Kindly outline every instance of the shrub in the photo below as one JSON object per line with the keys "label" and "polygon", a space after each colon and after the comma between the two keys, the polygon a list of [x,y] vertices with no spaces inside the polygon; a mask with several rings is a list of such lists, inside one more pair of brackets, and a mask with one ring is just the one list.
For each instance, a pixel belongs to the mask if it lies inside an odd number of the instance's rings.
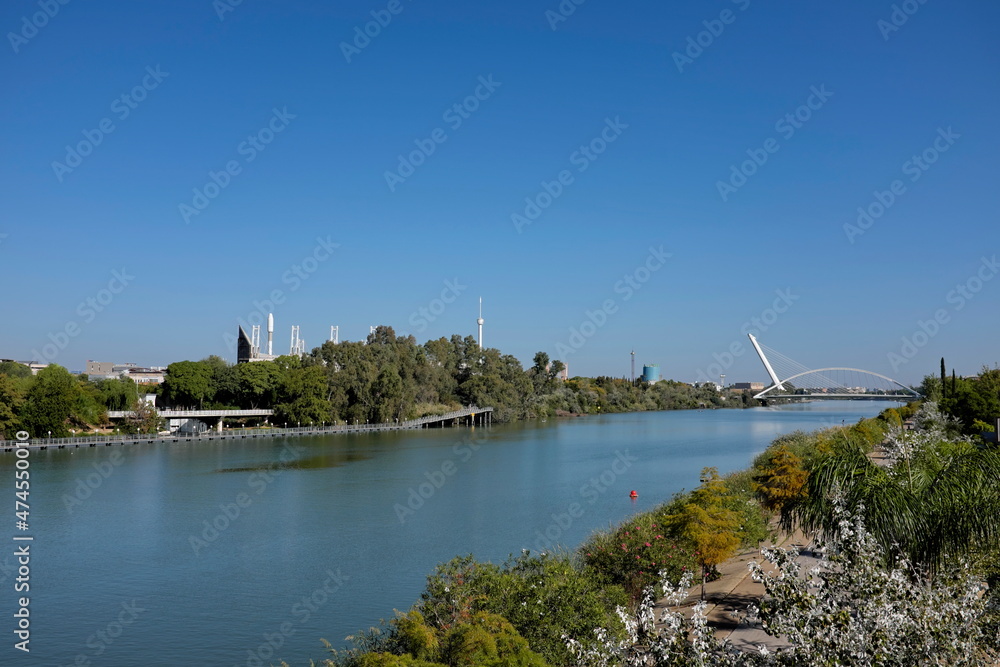
{"label": "shrub", "polygon": [[596,533],[579,550],[586,567],[593,571],[598,580],[609,585],[621,586],[633,600],[638,600],[643,589],[660,581],[660,572],[665,571],[671,581],[679,580],[683,573],[697,568],[689,542],[677,540],[663,522],[664,514],[658,510],[636,516],[613,531]]}
{"label": "shrub", "polygon": [[460,557],[439,566],[429,578],[426,590],[416,608],[432,627],[444,630],[469,622],[476,614],[487,612],[507,620],[533,651],[552,664],[570,664],[571,656],[561,638],[568,630],[579,636],[590,634],[597,627],[610,627],[622,631],[620,621],[612,610],[628,601],[624,592],[618,586],[603,586],[591,572],[576,567],[567,555],[533,555],[525,551],[520,556],[511,558],[501,566],[477,562],[470,556]]}

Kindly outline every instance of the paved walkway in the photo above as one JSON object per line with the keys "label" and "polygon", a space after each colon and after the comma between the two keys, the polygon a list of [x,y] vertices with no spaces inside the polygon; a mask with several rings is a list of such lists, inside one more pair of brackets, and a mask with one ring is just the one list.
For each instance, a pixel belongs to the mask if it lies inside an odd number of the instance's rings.
{"label": "paved walkway", "polygon": [[[764,585],[753,581],[747,564],[753,560],[764,561],[756,549],[742,552],[718,567],[722,577],[705,585],[705,600],[709,603],[706,611],[708,622],[715,629],[717,637],[722,640],[727,639],[736,647],[744,651],[756,652],[763,643],[771,652],[789,646],[785,640],[767,635],[758,624],[745,621],[747,606],[758,602],[764,595]],[[784,548],[797,548],[802,552],[809,543],[801,531],[797,530],[777,541],[776,546]],[[701,584],[691,588],[687,598],[679,607],[688,618],[693,608],[701,600]],[[817,560],[807,552],[799,557],[805,570],[813,566]],[[657,605],[657,610],[663,609],[662,603]]]}

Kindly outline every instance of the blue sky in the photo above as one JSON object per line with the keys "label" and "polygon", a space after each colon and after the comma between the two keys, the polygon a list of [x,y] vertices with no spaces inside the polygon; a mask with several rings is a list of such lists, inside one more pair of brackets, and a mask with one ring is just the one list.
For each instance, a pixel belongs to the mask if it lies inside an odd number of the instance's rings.
{"label": "blue sky", "polygon": [[[339,324],[341,339],[361,340],[375,323],[426,339],[474,332],[479,297],[484,298],[485,342],[529,362],[538,349],[567,361],[573,375],[627,375],[631,348],[639,363],[659,363],[665,376],[688,381],[725,371],[729,381],[765,380],[764,370],[746,344],[744,324],[760,317],[759,339],[808,366],[858,366],[915,383],[944,357],[962,374],[1000,361],[995,341],[998,318],[996,161],[1000,6],[984,1],[902,3],[849,0],[840,3],[682,2],[583,3],[561,16],[558,2],[278,2],[218,0],[56,4],[16,0],[0,9],[0,67],[9,101],[0,108],[2,169],[0,357],[47,359],[78,370],[90,359],[155,365],[216,354],[235,360],[232,335],[277,289],[275,349],[287,350],[290,326],[297,323],[310,349]],[[858,226],[858,207],[880,214]]]}

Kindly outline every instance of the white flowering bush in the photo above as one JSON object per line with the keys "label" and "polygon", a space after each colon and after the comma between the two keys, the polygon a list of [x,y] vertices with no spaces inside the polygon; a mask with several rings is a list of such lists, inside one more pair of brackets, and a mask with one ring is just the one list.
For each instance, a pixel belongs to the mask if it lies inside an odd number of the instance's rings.
{"label": "white flowering bush", "polygon": [[837,540],[823,549],[825,554],[819,565],[803,574],[795,552],[784,550],[765,550],[764,555],[777,569],[770,574],[759,563],[751,563],[752,576],[765,585],[766,595],[755,614],[768,634],[785,637],[792,646],[771,656],[771,664],[812,666],[829,665],[988,665],[996,656],[996,638],[984,637],[980,623],[985,611],[984,584],[960,564],[929,579],[902,558],[887,568],[879,544],[865,528],[861,514],[851,515],[839,507],[840,523]]}
{"label": "white flowering bush", "polygon": [[985,637],[980,623],[986,607],[983,583],[960,566],[929,580],[903,560],[886,569],[880,546],[866,530],[860,514],[851,515],[839,507],[841,526],[834,541],[823,547],[821,564],[803,573],[797,552],[775,548],[763,552],[771,567],[750,563],[752,576],[765,585],[766,594],[759,607],[750,608],[749,620],[757,620],[769,635],[785,639],[791,646],[772,652],[761,646],[757,652],[738,652],[730,643],[718,639],[707,623],[705,603],[696,606],[689,620],[673,608],[685,599],[692,580],[688,574],[675,586],[664,581],[662,603],[669,606],[656,617],[653,590],[649,589],[635,614],[618,609],[628,637],[611,641],[603,630],[596,630],[597,643],[585,645],[570,637],[564,637],[578,665],[601,667],[648,667],[702,665],[739,666],[789,665],[802,666],[856,665],[863,666],[962,665],[990,665],[998,658],[996,637]]}
{"label": "white flowering bush", "polygon": [[658,666],[681,667],[691,665],[732,666],[744,664],[745,655],[740,653],[727,642],[720,641],[708,625],[706,614],[707,604],[703,601],[696,605],[690,618],[686,618],[679,610],[670,608],[681,604],[687,596],[693,581],[692,572],[685,573],[677,585],[670,583],[663,570],[662,596],[659,603],[667,606],[656,614],[656,587],[648,587],[635,614],[620,606],[617,611],[626,630],[625,639],[610,640],[606,631],[602,629],[595,630],[597,644],[586,645],[568,636],[564,638],[578,665],[590,667],[641,667]]}

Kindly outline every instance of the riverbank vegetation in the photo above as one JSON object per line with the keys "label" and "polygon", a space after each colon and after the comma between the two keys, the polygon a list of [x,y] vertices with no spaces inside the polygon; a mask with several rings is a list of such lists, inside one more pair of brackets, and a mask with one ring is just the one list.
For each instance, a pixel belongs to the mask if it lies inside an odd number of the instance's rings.
{"label": "riverbank vegetation", "polygon": [[[445,413],[467,405],[492,406],[496,422],[551,417],[564,413],[584,414],[696,408],[747,407],[757,404],[745,392],[724,396],[712,386],[697,387],[669,380],[653,384],[610,377],[558,379],[565,365],[539,351],[528,370],[514,357],[491,347],[482,351],[473,337],[440,338],[418,345],[412,336],[397,336],[391,327],[377,327],[364,342],[325,343],[302,357],[284,355],[274,360],[232,365],[215,355],[199,361],[182,361],[169,364],[163,385],[137,387],[128,377],[90,382],[85,374],[74,376],[55,364],[32,376],[27,366],[8,362],[0,365],[0,436],[11,437],[21,427],[37,438],[51,432],[54,437],[110,426],[107,411],[137,409],[140,391],[156,394],[157,405],[195,409],[273,409],[272,424],[386,423]],[[136,419],[123,427],[144,432],[156,429],[158,424]]]}
{"label": "riverbank vegetation", "polygon": [[[811,433],[797,432],[779,437],[745,470],[723,476],[711,468],[703,470],[700,486],[607,531],[599,531],[574,551],[520,554],[501,565],[478,562],[468,555],[444,564],[431,575],[421,601],[380,628],[358,635],[354,649],[336,651],[324,664],[332,667],[495,664],[554,665],[988,665],[1000,656],[1000,450],[988,439],[963,434],[966,425],[931,401],[886,410],[875,418]],[[763,560],[750,568],[768,594],[742,618],[793,644],[780,652],[742,652],[717,637],[707,623],[704,603],[685,616],[676,606],[724,560],[796,527],[814,535],[821,564],[803,573],[795,551],[763,549]],[[501,635],[530,650],[497,662]],[[446,650],[455,635],[482,637],[480,643]],[[494,630],[485,629],[483,618],[492,619]],[[984,422],[993,417],[982,412],[974,417]],[[669,606],[654,610],[657,600]]]}

